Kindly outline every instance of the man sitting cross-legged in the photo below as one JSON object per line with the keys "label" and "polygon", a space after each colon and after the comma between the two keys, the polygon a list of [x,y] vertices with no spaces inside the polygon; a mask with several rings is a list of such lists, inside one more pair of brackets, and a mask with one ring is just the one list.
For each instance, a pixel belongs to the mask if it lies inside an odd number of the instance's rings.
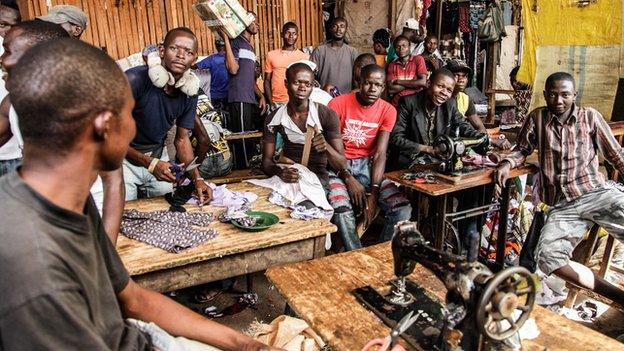
{"label": "man sitting cross-legged", "polygon": [[89,194],[89,190],[99,171],[113,170],[120,166],[135,132],[135,125],[131,113],[134,103],[128,81],[115,62],[99,49],[73,39],[58,39],[43,43],[29,50],[13,69],[8,81],[11,101],[20,118],[20,126],[24,141],[23,165],[18,170],[0,179],[0,240],[6,244],[0,246],[0,278],[3,294],[0,304],[0,330],[3,350],[122,350],[183,349],[214,350],[203,343],[230,350],[262,350],[268,347],[233,330],[206,319],[160,294],[142,288],[132,281],[103,229],[100,217]]}
{"label": "man sitting cross-legged", "polygon": [[[379,98],[385,89],[385,71],[374,63],[362,68],[359,88],[354,92],[339,96],[330,101],[329,105],[339,116],[345,155],[348,161],[348,171],[345,175],[345,182],[332,186],[332,192],[342,191],[344,197],[348,197],[358,210],[363,212],[365,225],[369,224],[375,214],[378,203],[385,216],[386,222],[380,237],[383,241],[391,239],[395,224],[403,220],[409,220],[411,216],[411,207],[408,200],[392,182],[384,179],[388,141],[396,120],[396,108]],[[353,242],[358,240],[355,221],[349,218],[348,222],[338,226],[340,231],[347,229],[348,233],[340,233],[344,237],[351,237]]]}
{"label": "man sitting cross-legged", "polygon": [[[307,128],[315,128],[315,135],[311,142],[311,149],[307,166],[309,170],[316,174],[325,190],[325,194],[334,210],[332,222],[338,226],[340,234],[351,233],[350,229],[341,227],[349,223],[355,223],[355,218],[348,195],[344,196],[345,192],[336,192],[337,185],[344,189],[344,179],[350,176],[347,170],[347,162],[344,156],[344,149],[340,133],[340,122],[335,112],[321,104],[311,102],[309,98],[312,92],[314,77],[312,69],[306,63],[295,63],[286,70],[286,85],[289,97],[289,102],[275,111],[267,118],[264,132],[263,145],[262,170],[269,176],[278,175],[284,182],[291,183],[298,182],[300,177],[298,170],[293,167],[278,166],[273,157],[275,150],[276,134],[283,136],[284,144],[282,151],[284,157],[297,163],[302,163]],[[358,236],[342,236],[343,244],[347,250],[361,247]],[[345,177],[341,180],[338,176]]]}
{"label": "man sitting cross-legged", "polygon": [[585,234],[594,225],[600,225],[621,242],[624,237],[624,194],[621,187],[606,183],[599,169],[599,153],[622,174],[624,170],[624,149],[620,146],[603,117],[597,110],[575,104],[577,93],[573,76],[564,72],[556,72],[546,79],[544,94],[546,106],[535,109],[526,119],[518,135],[518,145],[514,152],[502,161],[497,170],[496,180],[499,186],[503,186],[512,168],[523,164],[526,158],[537,148],[540,166],[541,200],[551,207],[539,238],[535,256],[539,268],[546,274],[553,273],[569,281],[598,293],[624,306],[624,292],[592,272],[589,268],[570,260],[570,256]]}

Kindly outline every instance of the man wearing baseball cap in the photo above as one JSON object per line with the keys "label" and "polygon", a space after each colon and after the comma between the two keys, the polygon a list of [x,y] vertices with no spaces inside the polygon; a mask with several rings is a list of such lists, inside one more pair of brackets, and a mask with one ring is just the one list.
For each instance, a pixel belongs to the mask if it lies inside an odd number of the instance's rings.
{"label": "man wearing baseball cap", "polygon": [[82,10],[75,6],[71,5],[57,5],[50,8],[50,9],[47,15],[37,17],[37,19],[61,25],[70,35],[78,40],[87,27],[88,17]]}
{"label": "man wearing baseball cap", "polygon": [[[481,119],[477,114],[476,109],[473,102],[465,92],[469,79],[472,74],[472,70],[464,60],[456,59],[448,61],[446,68],[450,70],[455,75],[456,85],[453,94],[453,98],[456,99],[459,112],[464,116],[477,131],[484,133],[488,132],[487,131]],[[491,142],[493,145],[503,149],[511,149],[511,144],[505,139],[491,138]]]}
{"label": "man wearing baseball cap", "polygon": [[[414,18],[408,18],[405,23],[401,35],[407,37],[410,41],[410,46],[409,51],[411,56],[419,55],[423,53],[425,48],[424,45],[424,41],[426,34],[426,28],[419,26],[418,20]],[[388,50],[387,61],[388,64],[398,58],[398,55],[394,46],[392,44]]]}

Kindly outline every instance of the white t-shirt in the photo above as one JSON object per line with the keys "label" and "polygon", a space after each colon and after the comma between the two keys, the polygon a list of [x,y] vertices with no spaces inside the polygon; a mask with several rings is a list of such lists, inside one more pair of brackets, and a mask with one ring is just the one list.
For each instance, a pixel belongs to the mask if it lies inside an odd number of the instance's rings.
{"label": "white t-shirt", "polygon": [[[15,132],[13,128],[14,121],[11,120],[11,129],[13,133],[13,137],[6,143],[0,148],[0,161],[10,160],[17,159],[22,157],[21,144],[20,146],[21,137],[16,136]],[[0,78],[0,102],[8,95],[8,91],[6,90],[5,83],[4,79]],[[0,55],[2,55],[4,51],[2,44],[4,39],[0,36]]]}

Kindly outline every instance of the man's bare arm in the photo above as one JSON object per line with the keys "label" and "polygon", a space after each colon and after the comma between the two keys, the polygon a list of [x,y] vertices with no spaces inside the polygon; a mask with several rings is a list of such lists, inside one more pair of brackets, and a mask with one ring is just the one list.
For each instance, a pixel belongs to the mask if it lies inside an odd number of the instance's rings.
{"label": "man's bare arm", "polygon": [[133,318],[147,322],[153,322],[173,336],[182,336],[189,339],[208,344],[223,350],[278,350],[269,347],[249,337],[230,328],[210,320],[196,313],[161,294],[143,288],[131,280],[118,296],[118,299],[125,317]]}
{"label": "man's bare arm", "polygon": [[120,230],[120,226],[124,208],[125,200],[125,188],[123,176],[123,168],[119,167],[117,170],[99,173],[102,179],[104,196],[103,197],[103,214],[102,219],[104,228],[109,238],[115,247],[117,239]]}
{"label": "man's bare arm", "polygon": [[406,88],[411,89],[426,88],[427,86],[427,79],[426,75],[417,75],[417,77],[413,79],[409,80],[395,80],[393,83],[396,85],[400,85]]}
{"label": "man's bare arm", "polygon": [[0,147],[2,146],[12,138],[13,134],[11,130],[10,122],[9,117],[11,103],[10,102],[8,94],[0,104]]}

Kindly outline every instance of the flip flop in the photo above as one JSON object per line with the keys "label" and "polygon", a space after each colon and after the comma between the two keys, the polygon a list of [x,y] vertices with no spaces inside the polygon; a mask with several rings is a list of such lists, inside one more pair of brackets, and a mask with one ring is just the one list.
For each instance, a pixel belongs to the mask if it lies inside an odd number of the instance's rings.
{"label": "flip flop", "polygon": [[213,300],[223,292],[222,290],[218,289],[211,289],[197,293],[193,296],[193,300],[197,303],[201,304],[209,302]]}

